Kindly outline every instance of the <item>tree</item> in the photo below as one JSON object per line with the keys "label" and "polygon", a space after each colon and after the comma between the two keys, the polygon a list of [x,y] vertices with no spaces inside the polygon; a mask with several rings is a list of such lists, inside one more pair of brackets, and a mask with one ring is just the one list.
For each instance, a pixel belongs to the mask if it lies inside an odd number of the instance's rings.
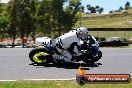
{"label": "tree", "polygon": [[8,9],[7,7],[8,12],[10,15],[9,14],[10,21],[8,31],[9,34],[12,38],[13,39],[12,46],[13,48],[15,45],[14,43],[16,38],[18,27],[18,21],[17,17],[18,19],[17,12],[17,6],[18,8],[17,3],[18,3],[17,0],[11,0],[8,4]]}
{"label": "tree", "polygon": [[81,6],[81,12],[84,12],[85,7],[83,6]]}
{"label": "tree", "polygon": [[2,4],[0,0],[0,13],[2,13]]}
{"label": "tree", "polygon": [[87,5],[87,9],[91,12],[89,13],[96,13],[96,11],[95,7],[91,6],[92,5]]}
{"label": "tree", "polygon": [[104,8],[100,8],[98,12],[99,12],[100,15],[103,11],[104,9]]}
{"label": "tree", "polygon": [[97,13],[97,12],[101,14],[103,11],[105,9],[97,5],[96,7],[95,5],[95,7],[88,4],[87,7],[87,8],[90,12],[91,13]]}
{"label": "tree", "polygon": [[37,23],[39,26],[40,31],[44,33],[46,36],[50,35],[51,32],[54,27],[55,29],[55,18],[53,18],[54,13],[53,15],[54,11],[53,13],[53,0],[42,0],[42,2],[41,2],[39,7],[38,10],[37,16],[38,20],[38,23]]}
{"label": "tree", "polygon": [[96,13],[97,12],[99,12],[100,6],[96,5],[98,6],[95,6]]}
{"label": "tree", "polygon": [[64,32],[71,30],[69,29],[73,29],[72,28],[75,24],[78,19],[80,18],[81,20],[81,17],[76,16],[84,11],[84,9],[81,5],[80,0],[71,0],[69,3],[69,5],[66,9],[65,14],[63,18],[63,22],[64,28],[66,31]]}
{"label": "tree", "polygon": [[34,17],[36,9],[35,8],[35,0],[24,0],[22,1],[20,0],[18,4],[19,5],[19,9],[18,14],[20,15],[18,15],[20,20],[19,21],[19,30],[22,41],[22,45],[24,48],[24,37],[28,37],[30,33],[34,30]]}
{"label": "tree", "polygon": [[119,11],[122,11],[123,9],[123,7],[119,7]]}
{"label": "tree", "polygon": [[63,20],[64,22],[63,17],[64,13],[63,6],[63,2],[64,4],[63,0],[53,0],[52,5],[53,3],[53,8],[52,6],[53,10],[53,16],[56,22],[56,26],[57,30],[55,30],[59,32],[59,35],[61,35],[61,33],[63,30]]}
{"label": "tree", "polygon": [[10,0],[9,5],[9,9],[8,7],[10,16],[10,21],[9,32],[11,36],[12,34],[13,40],[14,40],[16,36],[16,33],[20,34],[20,36],[22,40],[22,44],[24,47],[24,37],[28,37],[31,32],[34,31],[34,16],[36,11],[35,4],[35,0]]}
{"label": "tree", "polygon": [[32,2],[31,5],[32,6],[31,9],[33,12],[31,13],[35,15],[33,15],[33,19],[34,23],[33,21],[34,24],[31,26],[33,26],[33,30],[31,31],[30,35],[33,39],[35,44],[35,36],[37,32],[40,32],[39,28],[40,29],[39,25],[40,26],[38,22],[38,17],[39,19],[38,15],[40,6],[40,1],[36,0]]}
{"label": "tree", "polygon": [[127,1],[125,5],[125,10],[128,10],[130,6],[130,2]]}
{"label": "tree", "polygon": [[57,22],[56,25],[57,30],[59,33],[60,36],[61,32],[66,32],[72,29],[72,28],[75,24],[78,19],[77,15],[79,12],[83,12],[84,11],[84,7],[80,5],[82,4],[81,3],[80,0],[69,0],[69,5],[65,8],[63,8],[64,1],[53,0],[53,11],[56,11],[52,14],[54,14],[53,17],[54,17],[56,22]]}
{"label": "tree", "polygon": [[97,11],[100,15],[103,11],[105,9],[97,5],[98,6],[95,6],[96,13]]}
{"label": "tree", "polygon": [[[45,34],[47,36],[51,36],[51,32],[58,32],[59,34],[59,35],[63,32],[69,31],[74,25],[77,20],[78,19],[76,15],[77,15],[79,11],[83,11],[84,9],[81,5],[80,0],[44,0],[38,1],[40,0],[10,0],[9,5],[8,11],[10,15],[9,14],[10,19],[9,30],[8,30],[13,39],[15,39],[16,36],[20,36],[22,40],[22,41],[24,45],[24,37],[28,37],[29,35],[35,38],[35,36],[36,32]],[[66,2],[69,1],[69,6],[65,8],[63,6],[64,3]]]}
{"label": "tree", "polygon": [[7,36],[7,29],[9,21],[8,15],[6,9],[7,5],[3,3],[0,3],[0,37],[5,37],[6,34]]}
{"label": "tree", "polygon": [[113,13],[113,11],[109,11],[109,13]]}

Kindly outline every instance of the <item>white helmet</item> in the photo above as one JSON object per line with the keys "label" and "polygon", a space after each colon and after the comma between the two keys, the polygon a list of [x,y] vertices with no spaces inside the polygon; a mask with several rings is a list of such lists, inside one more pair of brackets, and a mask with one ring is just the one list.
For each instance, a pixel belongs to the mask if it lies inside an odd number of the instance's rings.
{"label": "white helmet", "polygon": [[78,28],[76,33],[79,38],[83,40],[88,40],[89,33],[87,29],[83,27],[79,27],[81,28]]}

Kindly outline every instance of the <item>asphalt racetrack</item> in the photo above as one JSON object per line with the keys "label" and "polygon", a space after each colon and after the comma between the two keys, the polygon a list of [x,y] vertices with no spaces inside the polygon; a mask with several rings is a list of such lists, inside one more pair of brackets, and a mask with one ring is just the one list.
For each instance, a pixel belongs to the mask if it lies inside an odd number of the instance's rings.
{"label": "asphalt racetrack", "polygon": [[[66,79],[75,78],[78,70],[77,70],[80,65],[81,64],[73,64],[69,66],[64,66],[48,65],[33,65],[31,61],[30,61],[28,57],[28,53],[30,52],[31,48],[0,48],[0,80],[14,80],[33,79]],[[132,48],[101,48],[102,53],[103,51],[103,55],[102,59],[95,63],[97,64],[93,65],[89,65],[91,64],[86,65],[82,65],[87,68],[87,74],[130,74],[132,77]]]}

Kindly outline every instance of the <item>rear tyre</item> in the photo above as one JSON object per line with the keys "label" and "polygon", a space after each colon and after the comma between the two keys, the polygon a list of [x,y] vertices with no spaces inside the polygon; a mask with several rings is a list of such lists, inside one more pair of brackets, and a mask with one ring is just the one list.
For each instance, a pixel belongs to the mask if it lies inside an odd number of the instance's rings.
{"label": "rear tyre", "polygon": [[52,57],[48,51],[49,50],[47,50],[44,48],[36,48],[32,50],[31,50],[29,54],[29,57],[31,61],[37,64],[50,63],[52,61]]}

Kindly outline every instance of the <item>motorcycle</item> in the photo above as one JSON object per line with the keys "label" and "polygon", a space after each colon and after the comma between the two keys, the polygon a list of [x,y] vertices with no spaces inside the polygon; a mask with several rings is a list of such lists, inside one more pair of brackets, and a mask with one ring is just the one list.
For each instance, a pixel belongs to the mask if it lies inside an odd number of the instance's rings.
{"label": "motorcycle", "polygon": [[[61,54],[56,50],[58,49],[53,48],[52,45],[52,39],[47,37],[43,37],[41,38],[37,38],[36,41],[37,42],[41,45],[43,45],[43,47],[39,48],[35,48],[30,51],[29,56],[30,60],[34,63],[39,64],[43,64],[56,63],[54,60],[53,56],[56,52],[56,54]],[[101,59],[102,55],[102,53],[99,49],[99,47],[97,47],[96,54],[95,53],[95,48],[91,45],[86,42],[79,41],[82,42],[81,47],[81,51],[80,49],[81,55],[79,56],[73,55],[72,60],[71,58],[71,63],[73,63],[77,62],[82,61],[87,64],[89,63],[93,63],[99,61],[97,60]],[[66,62],[60,61],[56,62],[59,63],[64,63]]]}

